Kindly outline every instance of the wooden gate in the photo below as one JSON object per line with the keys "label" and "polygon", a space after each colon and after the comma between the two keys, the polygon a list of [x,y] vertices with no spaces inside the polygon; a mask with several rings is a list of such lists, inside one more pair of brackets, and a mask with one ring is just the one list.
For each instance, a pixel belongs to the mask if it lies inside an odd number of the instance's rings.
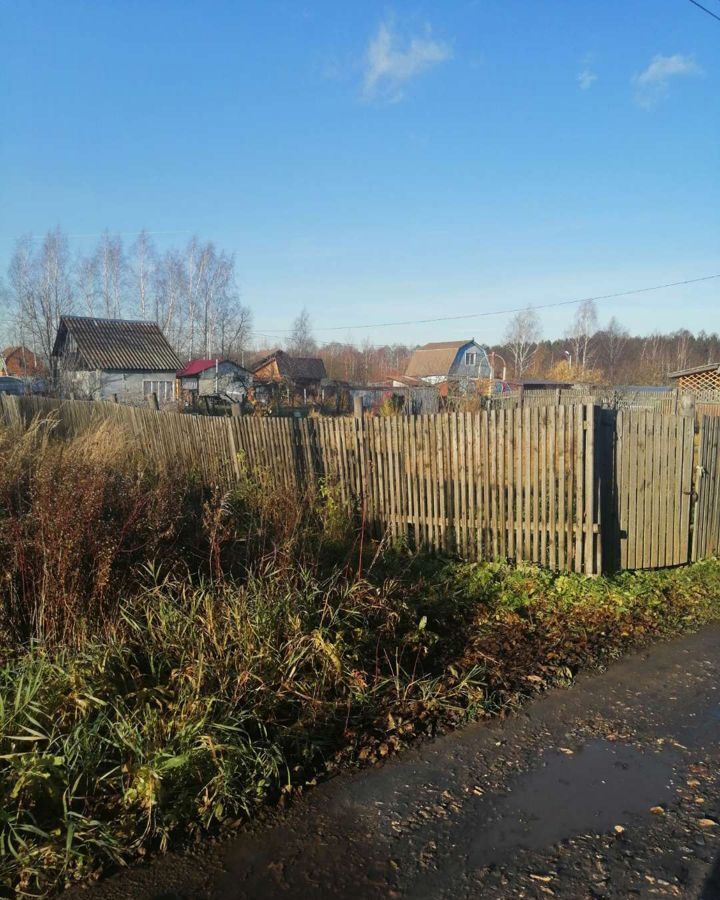
{"label": "wooden gate", "polygon": [[607,459],[599,459],[603,501],[603,560],[605,569],[616,570],[657,568],[687,563],[690,559],[690,531],[694,438],[694,417],[633,410],[621,410],[615,413],[602,411],[606,436],[601,445]]}
{"label": "wooden gate", "polygon": [[720,417],[703,416],[701,422],[699,455],[697,477],[697,499],[695,511],[692,558],[696,560],[716,556],[720,553],[720,475]]}

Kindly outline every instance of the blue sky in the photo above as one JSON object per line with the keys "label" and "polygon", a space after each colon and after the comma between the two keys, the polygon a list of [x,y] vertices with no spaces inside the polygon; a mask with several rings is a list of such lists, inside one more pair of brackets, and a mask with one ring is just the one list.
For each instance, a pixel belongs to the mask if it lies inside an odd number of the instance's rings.
{"label": "blue sky", "polygon": [[[0,268],[5,269],[16,236],[60,225],[70,234],[156,230],[159,247],[196,233],[235,253],[242,296],[254,312],[257,330],[283,330],[306,304],[321,339],[425,341],[470,336],[489,343],[502,337],[507,315],[466,322],[350,330],[351,325],[474,313],[599,294],[720,272],[718,248],[720,119],[718,115],[720,23],[685,0],[642,0],[598,3],[580,0],[476,0],[426,3],[324,2],[174,2],[0,0]],[[633,330],[718,328],[719,281],[603,303],[600,317],[617,316]],[[542,312],[545,336],[563,333],[573,308]],[[82,250],[95,240],[78,236],[72,246]],[[720,0],[705,0],[719,14]]]}

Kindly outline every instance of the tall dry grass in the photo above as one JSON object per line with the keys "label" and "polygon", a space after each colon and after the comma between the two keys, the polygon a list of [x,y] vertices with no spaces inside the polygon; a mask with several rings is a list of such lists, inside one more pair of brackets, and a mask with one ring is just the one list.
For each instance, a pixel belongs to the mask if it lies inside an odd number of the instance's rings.
{"label": "tall dry grass", "polygon": [[145,562],[172,553],[182,529],[188,506],[197,500],[197,488],[176,473],[159,473],[130,443],[121,429],[109,422],[71,441],[54,440],[52,420],[38,421],[26,431],[0,427],[0,569],[4,574],[0,588],[3,637],[14,644],[32,639],[43,642],[78,644],[116,617],[119,598]]}
{"label": "tall dry grass", "polygon": [[325,483],[314,493],[299,497],[279,486],[270,471],[254,468],[241,459],[241,476],[232,488],[202,484],[193,474],[179,467],[159,469],[118,424],[109,422],[70,440],[56,439],[53,417],[35,423],[28,429],[0,427],[0,642],[17,645],[33,640],[49,645],[78,646],[117,623],[121,597],[131,595],[147,581],[148,571],[193,579],[200,576],[215,578],[255,571],[270,559],[276,568],[331,566],[353,553],[353,528],[331,485]]}

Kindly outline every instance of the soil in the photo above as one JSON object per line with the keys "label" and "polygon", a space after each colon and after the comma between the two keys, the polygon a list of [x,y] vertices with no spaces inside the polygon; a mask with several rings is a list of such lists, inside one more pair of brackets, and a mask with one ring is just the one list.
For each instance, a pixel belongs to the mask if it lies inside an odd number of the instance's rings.
{"label": "soil", "polygon": [[534,898],[667,897],[720,898],[720,625],[649,649],[611,666],[606,672],[582,675],[571,689],[548,692],[510,718],[474,725],[417,746],[377,767],[345,773],[313,789],[284,812],[278,812],[223,842],[209,843],[191,855],[170,854],[116,874],[91,887],[77,887],[64,896],[89,900],[241,900],[263,898]]}

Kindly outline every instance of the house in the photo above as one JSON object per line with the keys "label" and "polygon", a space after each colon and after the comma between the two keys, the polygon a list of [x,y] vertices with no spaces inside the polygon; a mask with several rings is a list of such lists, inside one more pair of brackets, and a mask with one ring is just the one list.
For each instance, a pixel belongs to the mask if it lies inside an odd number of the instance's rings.
{"label": "house", "polygon": [[678,388],[682,391],[692,392],[710,390],[720,390],[720,364],[715,363],[684,369],[669,373],[669,377],[675,381]]}
{"label": "house", "polygon": [[489,379],[492,374],[491,367],[486,350],[472,339],[470,340],[429,343],[416,349],[408,362],[405,376],[418,379],[426,383],[435,384],[452,380],[467,380]]}
{"label": "house", "polygon": [[188,396],[191,402],[203,397],[226,397],[239,403],[245,398],[247,390],[253,379],[252,373],[240,365],[227,359],[197,359],[191,361],[177,373],[181,393]]}
{"label": "house", "polygon": [[47,376],[47,369],[38,359],[36,355],[28,348],[22,345],[5,347],[0,354],[0,375],[12,376],[22,378],[34,378]]}
{"label": "house", "polygon": [[176,374],[182,364],[155,321],[104,319],[75,316],[62,316],[60,322],[52,353],[58,372],[62,393],[80,398],[97,399],[116,399],[121,402],[140,402],[154,394],[161,403],[175,399]]}
{"label": "house", "polygon": [[309,397],[319,397],[322,392],[322,383],[328,379],[323,359],[315,357],[294,357],[281,350],[280,349],[256,362],[251,368],[255,385],[266,389],[282,385],[286,387],[288,400],[300,395],[305,403]]}

